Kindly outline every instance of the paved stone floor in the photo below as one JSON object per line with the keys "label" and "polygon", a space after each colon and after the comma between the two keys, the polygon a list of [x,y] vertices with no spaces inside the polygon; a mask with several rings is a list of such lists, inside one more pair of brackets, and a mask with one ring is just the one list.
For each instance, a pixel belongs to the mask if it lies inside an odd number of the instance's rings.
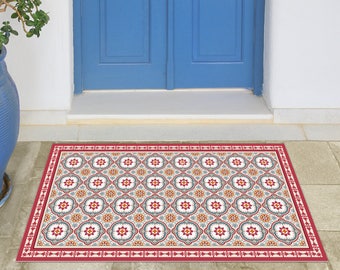
{"label": "paved stone floor", "polygon": [[64,270],[87,269],[148,270],[188,269],[197,270],[226,270],[231,269],[254,270],[285,269],[304,270],[308,269],[315,270],[324,269],[335,270],[340,269],[340,160],[340,141],[296,141],[290,140],[285,143],[292,161],[320,236],[329,259],[328,263],[16,263],[15,259],[41,177],[50,148],[52,142],[19,142],[11,159],[7,171],[15,185],[13,193],[10,199],[0,211],[0,269],[4,270],[21,269],[33,270],[44,269]]}

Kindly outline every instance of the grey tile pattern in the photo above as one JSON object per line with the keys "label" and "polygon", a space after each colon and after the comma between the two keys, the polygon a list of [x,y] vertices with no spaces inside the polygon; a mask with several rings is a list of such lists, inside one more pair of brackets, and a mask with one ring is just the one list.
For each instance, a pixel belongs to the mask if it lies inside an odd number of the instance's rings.
{"label": "grey tile pattern", "polygon": [[282,269],[287,270],[291,269],[298,270],[333,270],[340,269],[340,249],[339,245],[340,237],[340,212],[338,207],[340,192],[339,174],[340,170],[340,143],[335,141],[329,142],[325,141],[315,142],[299,142],[285,141],[286,145],[296,171],[321,239],[329,259],[327,263],[214,263],[177,263],[173,262],[163,263],[41,263],[17,263],[15,260],[20,243],[46,161],[51,143],[37,142],[19,142],[7,170],[15,183],[14,193],[8,202],[0,210],[0,269],[7,270],[13,270],[17,269],[24,270],[57,269],[68,270],[80,269],[137,270],[230,270],[236,269],[249,270],[278,270]]}

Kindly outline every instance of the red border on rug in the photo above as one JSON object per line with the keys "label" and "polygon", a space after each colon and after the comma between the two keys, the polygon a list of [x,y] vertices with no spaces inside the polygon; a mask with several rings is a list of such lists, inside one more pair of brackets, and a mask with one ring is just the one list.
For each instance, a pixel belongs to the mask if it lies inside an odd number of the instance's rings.
{"label": "red border on rug", "polygon": [[[311,262],[323,262],[328,260],[319,237],[293,167],[284,144],[54,144],[51,149],[44,172],[17,257],[17,261],[23,262],[72,261],[108,261],[112,262],[135,261],[147,261],[151,262],[164,261],[186,261],[227,262]],[[70,249],[62,248],[36,248],[35,243],[49,195],[56,172],[58,162],[62,151],[94,151],[98,152],[115,151],[140,151],[192,151],[245,151],[272,151],[276,152],[289,189],[296,209],[305,234],[308,238],[308,248],[245,248],[185,248],[159,248],[155,247],[149,248],[83,248],[79,247]]]}

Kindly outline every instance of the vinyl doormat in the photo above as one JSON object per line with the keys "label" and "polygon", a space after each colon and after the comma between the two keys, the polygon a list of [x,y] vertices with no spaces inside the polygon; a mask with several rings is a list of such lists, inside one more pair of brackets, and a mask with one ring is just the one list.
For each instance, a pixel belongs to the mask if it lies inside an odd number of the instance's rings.
{"label": "vinyl doormat", "polygon": [[327,259],[286,150],[283,144],[74,144],[54,144],[52,148],[17,258],[18,261],[210,261],[326,261]]}

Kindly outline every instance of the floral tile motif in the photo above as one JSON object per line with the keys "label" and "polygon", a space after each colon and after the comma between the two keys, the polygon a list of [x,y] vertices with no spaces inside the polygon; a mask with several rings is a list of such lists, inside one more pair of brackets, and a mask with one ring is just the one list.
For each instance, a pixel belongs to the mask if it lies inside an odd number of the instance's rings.
{"label": "floral tile motif", "polygon": [[55,144],[52,149],[17,259],[19,261],[224,261],[325,261],[326,257],[284,146],[280,144],[167,144],[93,145],[81,144],[67,145]]}

